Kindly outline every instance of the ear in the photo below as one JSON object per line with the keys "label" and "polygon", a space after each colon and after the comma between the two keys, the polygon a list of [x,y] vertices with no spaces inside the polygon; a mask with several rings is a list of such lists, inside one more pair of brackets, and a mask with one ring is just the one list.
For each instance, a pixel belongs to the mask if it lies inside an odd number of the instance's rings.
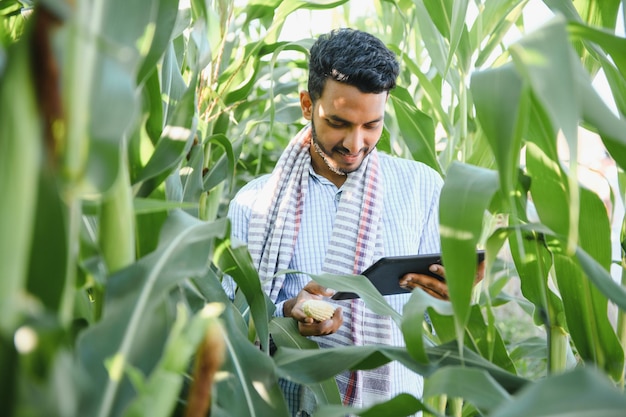
{"label": "ear", "polygon": [[309,94],[308,91],[300,91],[300,103],[303,117],[307,120],[311,120],[313,113],[313,103]]}

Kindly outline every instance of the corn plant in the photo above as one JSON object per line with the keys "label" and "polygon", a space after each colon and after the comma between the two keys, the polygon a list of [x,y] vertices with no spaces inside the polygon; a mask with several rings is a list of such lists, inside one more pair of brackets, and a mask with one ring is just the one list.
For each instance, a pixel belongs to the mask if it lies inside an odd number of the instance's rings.
{"label": "corn plant", "polygon": [[[623,391],[626,293],[610,274],[612,255],[610,214],[597,194],[581,185],[577,160],[579,128],[597,133],[620,172],[626,165],[625,38],[615,30],[625,19],[623,1],[543,1],[552,18],[533,31],[525,31],[529,1],[371,1],[374,15],[350,13],[363,7],[364,1],[234,0],[38,1],[5,0],[0,7],[0,196],[0,360],[3,415],[142,415],[285,416],[289,413],[276,381],[283,376],[310,387],[317,398],[320,416],[366,415],[370,416],[409,415],[420,410],[431,415],[622,415],[626,402]],[[275,318],[244,245],[230,241],[225,208],[233,193],[250,178],[270,171],[284,145],[301,126],[297,91],[305,87],[306,63],[320,9],[333,14],[336,23],[372,31],[397,52],[403,69],[390,103],[380,150],[429,164],[445,178],[440,211],[443,255],[452,302],[440,302],[416,290],[402,312],[393,311],[363,276],[313,276],[321,283],[338,290],[358,292],[372,310],[390,316],[403,332],[407,347],[358,346],[323,350],[298,334],[293,320]],[[427,379],[424,398],[402,395],[363,410],[343,407],[333,377],[344,370],[374,367],[397,359]],[[539,332],[512,341],[501,332],[502,307],[518,303],[528,314],[518,319]],[[304,9],[313,20],[311,36],[294,37],[282,30],[288,18],[302,18]],[[472,286],[476,245],[487,248],[487,277],[475,290]],[[591,84],[601,69],[607,79],[616,110],[609,109]],[[232,301],[221,288],[223,274],[232,276],[240,287]],[[521,296],[506,293],[505,284],[519,281]],[[533,372],[525,372],[522,365],[532,358],[541,365]],[[560,139],[570,148],[567,162],[557,150]],[[516,41],[506,39],[513,30],[521,33]],[[427,312],[433,327],[421,326]],[[278,350],[270,356],[270,335]],[[615,324],[608,307],[617,307]]]}

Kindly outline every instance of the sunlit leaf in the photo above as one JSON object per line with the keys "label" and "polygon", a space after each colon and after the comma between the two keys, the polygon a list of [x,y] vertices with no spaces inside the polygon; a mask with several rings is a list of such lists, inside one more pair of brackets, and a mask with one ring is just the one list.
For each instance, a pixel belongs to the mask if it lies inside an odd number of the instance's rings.
{"label": "sunlit leaf", "polygon": [[450,166],[441,194],[440,211],[440,228],[443,262],[445,266],[450,299],[454,309],[457,326],[457,340],[462,341],[463,328],[469,316],[470,300],[476,274],[476,251],[483,226],[484,215],[490,202],[500,185],[496,172],[464,164],[455,163]]}
{"label": "sunlit leaf", "polygon": [[472,76],[471,89],[478,118],[494,155],[498,166],[500,180],[506,193],[511,192],[516,180],[521,143],[524,132],[520,127],[525,124],[525,113],[522,109],[524,104],[522,98],[525,93],[521,79],[512,66],[508,65],[499,68],[476,72]]}
{"label": "sunlit leaf", "polygon": [[391,97],[398,123],[404,142],[409,149],[414,159],[422,162],[441,173],[441,168],[439,164],[435,153],[434,134],[434,124],[431,118],[417,108],[406,91],[399,87],[391,93]]}

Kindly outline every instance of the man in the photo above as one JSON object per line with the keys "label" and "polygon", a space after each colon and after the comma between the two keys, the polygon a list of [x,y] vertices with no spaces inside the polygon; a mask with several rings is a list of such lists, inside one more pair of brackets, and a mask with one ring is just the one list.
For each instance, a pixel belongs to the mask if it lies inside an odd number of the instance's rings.
{"label": "man", "polygon": [[[255,180],[245,186],[232,201],[229,211],[234,236],[246,242],[267,293],[276,306],[276,315],[295,318],[302,335],[311,336],[323,347],[349,345],[382,344],[403,345],[402,333],[390,320],[370,312],[360,300],[336,301],[340,306],[329,320],[317,322],[303,314],[302,303],[307,300],[331,297],[333,291],[320,286],[304,274],[274,274],[287,269],[311,273],[358,274],[382,256],[395,256],[438,252],[440,248],[438,228],[438,205],[442,179],[435,171],[423,164],[378,153],[375,147],[381,136],[389,91],[395,87],[400,67],[395,56],[380,40],[369,34],[352,29],[340,29],[320,37],[311,49],[308,90],[299,93],[303,117],[310,122],[290,143],[271,174]],[[375,370],[344,373],[336,378],[345,405],[364,406],[390,398],[404,391],[421,398],[423,382],[420,376],[394,362]],[[400,281],[407,288],[421,287],[438,298],[447,299],[447,285],[429,276],[411,274]],[[306,396],[300,386],[280,381],[293,414],[306,408]],[[386,296],[389,303],[400,312],[409,294]]]}

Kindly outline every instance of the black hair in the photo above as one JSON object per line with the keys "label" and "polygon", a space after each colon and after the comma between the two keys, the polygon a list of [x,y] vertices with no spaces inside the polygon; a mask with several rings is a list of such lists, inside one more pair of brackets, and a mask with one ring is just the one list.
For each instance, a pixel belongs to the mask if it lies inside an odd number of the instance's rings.
{"label": "black hair", "polygon": [[327,79],[330,78],[336,81],[357,87],[361,92],[378,94],[382,92],[389,91],[395,87],[399,71],[399,65],[394,53],[387,48],[383,42],[371,34],[353,29],[344,28],[334,30],[327,34],[320,36],[310,50],[308,89],[311,99],[315,101],[320,98]]}

